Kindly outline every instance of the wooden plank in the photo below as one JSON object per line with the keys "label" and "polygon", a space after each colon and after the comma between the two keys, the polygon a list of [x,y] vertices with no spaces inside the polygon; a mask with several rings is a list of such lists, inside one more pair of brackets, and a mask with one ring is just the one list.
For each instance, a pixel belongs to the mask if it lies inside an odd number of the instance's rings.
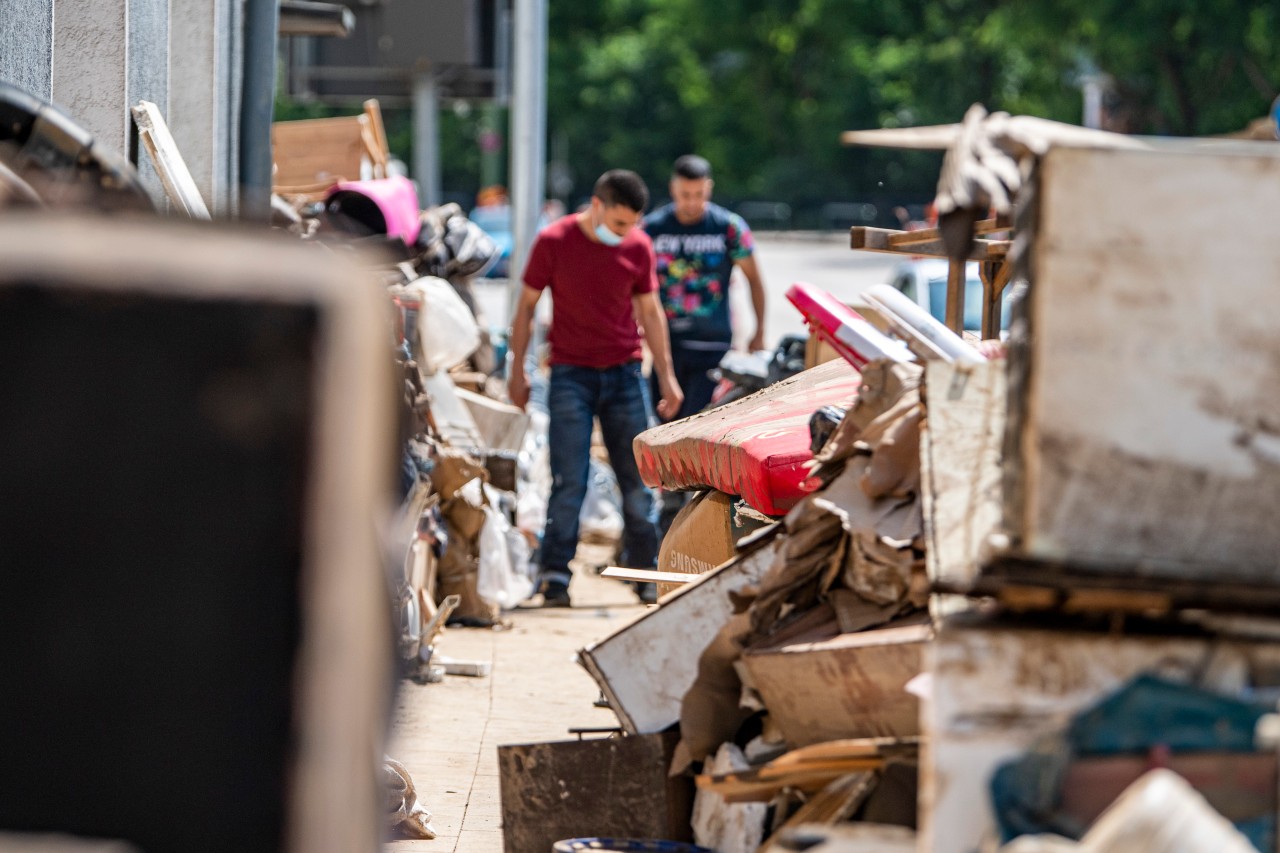
{"label": "wooden plank", "polygon": [[153,103],[143,100],[131,110],[139,135],[154,165],[168,196],[178,211],[190,218],[209,221],[211,217],[204,200],[166,123],[157,106]]}
{"label": "wooden plank", "polygon": [[960,335],[964,330],[964,324],[966,293],[966,278],[965,261],[953,258],[949,260],[947,282],[947,293],[945,311],[945,323],[953,331]]}
{"label": "wooden plank", "polygon": [[845,131],[840,136],[842,144],[849,146],[882,147],[916,150],[930,150],[945,151],[960,137],[962,128],[960,124],[941,125],[900,128],[891,128]]}
{"label": "wooden plank", "polygon": [[766,778],[757,771],[721,774],[702,774],[695,777],[696,788],[713,792],[724,798],[727,803],[769,802],[784,790],[791,789],[807,792],[818,792],[835,780],[854,772],[867,772],[881,768],[884,762],[873,762],[868,760],[857,764],[850,762],[847,769],[833,768],[798,770],[785,774],[777,774],[772,778]]}
{"label": "wooden plank", "polygon": [[983,283],[983,308],[981,328],[983,339],[993,339],[999,336],[1003,303],[1003,293],[1011,278],[1013,264],[1007,260],[1002,262],[988,261],[979,265],[980,276]]}
{"label": "wooden plank", "polygon": [[[910,241],[898,246],[892,241],[896,238],[907,240],[912,238],[901,236],[921,233],[854,225],[850,230],[851,249],[905,255],[911,255],[944,258],[948,257],[940,239],[923,242]],[[1007,254],[1011,244],[1008,240],[979,239],[975,239],[967,260],[982,261],[1003,259]]]}
{"label": "wooden plank", "polygon": [[363,104],[364,114],[367,119],[367,125],[371,138],[370,153],[379,172],[375,177],[384,178],[388,176],[386,171],[390,157],[390,150],[378,99],[368,99]]}
{"label": "wooden plank", "polygon": [[827,741],[795,749],[769,762],[769,767],[786,767],[802,765],[814,761],[826,761],[877,756],[889,753],[897,753],[914,751],[919,748],[920,739],[916,737],[909,738],[861,738]]}
{"label": "wooden plank", "polygon": [[876,786],[877,776],[871,773],[852,773],[834,780],[798,808],[760,849],[760,853],[779,852],[794,848],[789,845],[783,846],[780,839],[786,832],[803,824],[818,824],[827,825],[848,820],[859,809]]}
{"label": "wooden plank", "polygon": [[604,577],[627,581],[663,583],[683,585],[697,580],[699,575],[684,573],[611,566],[604,569],[600,574]]}

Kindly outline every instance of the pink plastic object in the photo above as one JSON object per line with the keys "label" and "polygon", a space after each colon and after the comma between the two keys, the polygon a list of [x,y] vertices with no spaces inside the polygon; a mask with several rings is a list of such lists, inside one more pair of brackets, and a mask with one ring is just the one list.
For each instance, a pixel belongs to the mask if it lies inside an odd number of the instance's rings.
{"label": "pink plastic object", "polygon": [[787,298],[805,317],[814,333],[831,346],[846,360],[859,370],[868,362],[873,360],[912,361],[914,357],[904,344],[883,334],[858,314],[826,292],[809,283],[797,282],[786,293]]}
{"label": "pink plastic object", "polygon": [[809,421],[814,411],[825,405],[850,406],[860,386],[860,375],[842,360],[832,360],[739,400],[643,432],[635,439],[634,450],[641,477],[648,485],[679,490],[710,488],[741,497],[753,508],[770,516],[783,515],[813,488],[808,464],[812,458]]}
{"label": "pink plastic object", "polygon": [[419,202],[415,186],[410,180],[401,176],[394,176],[389,178],[360,181],[339,182],[329,191],[328,198],[340,192],[354,192],[369,198],[377,206],[386,224],[388,236],[399,237],[407,244],[413,245],[421,229]]}

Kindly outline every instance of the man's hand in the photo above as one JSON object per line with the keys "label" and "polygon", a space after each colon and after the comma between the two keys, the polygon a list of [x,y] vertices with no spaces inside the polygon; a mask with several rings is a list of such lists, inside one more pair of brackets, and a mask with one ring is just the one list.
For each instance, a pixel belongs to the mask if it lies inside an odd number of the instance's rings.
{"label": "man's hand", "polygon": [[657,404],[656,408],[658,416],[664,421],[669,421],[678,413],[684,400],[684,395],[676,380],[672,378],[666,382],[659,382],[662,398]]}
{"label": "man's hand", "polygon": [[507,394],[513,404],[522,410],[526,408],[530,395],[530,390],[527,379],[523,369],[518,368],[513,365],[507,384]]}
{"label": "man's hand", "polygon": [[765,349],[765,341],[763,329],[759,329],[758,328],[749,345],[749,351],[754,352],[760,351]]}

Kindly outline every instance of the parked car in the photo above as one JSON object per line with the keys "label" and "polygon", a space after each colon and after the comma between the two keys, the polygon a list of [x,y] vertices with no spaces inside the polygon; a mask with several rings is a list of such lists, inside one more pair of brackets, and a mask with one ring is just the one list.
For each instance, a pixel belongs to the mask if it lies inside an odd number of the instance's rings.
{"label": "parked car", "polygon": [[[929,258],[907,261],[895,268],[890,284],[919,305],[940,321],[945,322],[945,314],[948,272],[949,265],[946,260]],[[966,263],[965,275],[966,281],[964,315],[964,330],[978,333],[981,329],[983,289],[977,262]],[[1006,330],[1009,323],[1009,288],[1005,289],[1001,318],[1001,331]]]}

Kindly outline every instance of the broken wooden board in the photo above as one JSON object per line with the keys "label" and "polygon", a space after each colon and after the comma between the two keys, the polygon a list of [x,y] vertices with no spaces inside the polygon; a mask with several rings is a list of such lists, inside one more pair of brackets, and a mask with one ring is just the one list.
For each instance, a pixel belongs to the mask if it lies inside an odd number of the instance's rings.
{"label": "broken wooden board", "polygon": [[1012,448],[1005,518],[1019,556],[1091,566],[1100,572],[1280,585],[1280,527],[1273,519],[1280,497],[1280,344],[1274,328],[1280,302],[1274,279],[1280,264],[1280,244],[1271,236],[1276,184],[1280,179],[1280,146],[1240,143],[1231,148],[1166,141],[1147,150],[1052,149],[1042,158],[1037,175],[1038,224],[1033,235],[1028,341],[1009,354],[1030,370],[1026,392],[1011,399],[1008,433]]}
{"label": "broken wooden board", "polygon": [[758,582],[773,562],[774,550],[771,543],[763,543],[712,572],[698,576],[696,580],[664,598],[662,606],[649,610],[634,622],[601,641],[580,651],[578,660],[600,686],[624,729],[630,733],[661,732],[679,721],[682,698],[696,678],[699,656],[733,614],[729,593]]}
{"label": "broken wooden board", "polygon": [[366,114],[353,116],[276,122],[272,124],[271,138],[275,170],[272,181],[274,191],[283,194],[322,194],[326,189],[343,180],[360,180],[365,163],[375,163],[376,142]]}
{"label": "broken wooden board", "polygon": [[681,573],[623,567],[610,566],[601,571],[601,576],[617,580],[666,584],[678,586],[693,582],[697,579],[697,575]]}
{"label": "broken wooden board", "polygon": [[999,529],[1003,512],[1001,454],[1005,423],[1006,400],[1004,363],[1000,361],[963,365],[932,361],[925,368],[927,415],[921,439],[922,491],[927,570],[931,581],[965,585],[975,579],[990,535]]}
{"label": "broken wooden board", "polygon": [[920,780],[921,850],[931,853],[970,853],[996,832],[989,785],[997,766],[1021,756],[1039,738],[1066,729],[1073,717],[1142,672],[1155,672],[1167,678],[1197,679],[1202,687],[1236,695],[1245,684],[1272,689],[1280,684],[1280,645],[1271,642],[1222,637],[1183,637],[1022,628],[994,624],[964,625],[945,621],[925,653],[929,684],[922,710],[925,744]]}
{"label": "broken wooden board", "polygon": [[878,737],[902,738],[916,736],[920,732],[918,699],[905,691],[905,684],[921,672],[923,650],[933,633],[929,624],[914,624],[831,636],[834,629],[825,629],[821,638],[798,638],[782,645],[752,647],[743,654],[740,664],[746,682],[760,694],[762,701],[791,748],[839,739]]}
{"label": "broken wooden board", "polygon": [[131,110],[138,134],[154,165],[169,198],[180,212],[191,219],[210,220],[211,216],[205,202],[159,109],[154,103],[142,100]]}
{"label": "broken wooden board", "polygon": [[504,850],[508,853],[550,851],[556,842],[570,838],[593,837],[648,838],[691,840],[692,783],[687,777],[669,777],[667,771],[678,734],[670,733],[575,741],[499,746],[498,753]]}

